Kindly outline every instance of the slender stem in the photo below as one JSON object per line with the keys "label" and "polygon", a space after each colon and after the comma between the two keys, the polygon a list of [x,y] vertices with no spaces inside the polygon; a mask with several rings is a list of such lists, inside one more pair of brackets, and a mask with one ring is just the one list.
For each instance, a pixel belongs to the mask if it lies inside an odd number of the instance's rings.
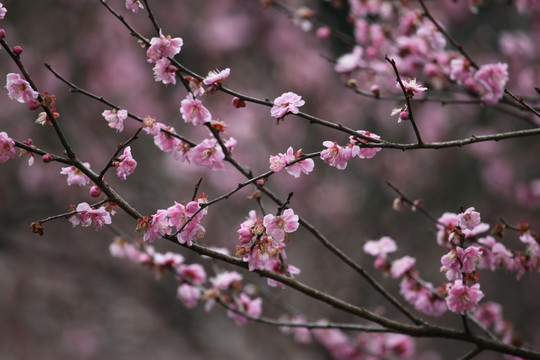
{"label": "slender stem", "polygon": [[413,128],[419,145],[422,145],[423,143],[419,130],[415,122],[410,99],[412,97],[407,92],[402,81],[398,70],[394,60],[389,58],[387,55],[385,58],[391,65],[396,75],[396,79],[400,86],[404,95],[407,105],[407,109],[409,117],[409,121],[410,121]]}

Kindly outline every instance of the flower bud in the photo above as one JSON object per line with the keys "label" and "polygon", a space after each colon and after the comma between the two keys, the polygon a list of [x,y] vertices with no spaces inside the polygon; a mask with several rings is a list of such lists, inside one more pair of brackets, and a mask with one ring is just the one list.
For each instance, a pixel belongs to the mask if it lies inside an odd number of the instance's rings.
{"label": "flower bud", "polygon": [[232,100],[232,105],[236,108],[242,108],[246,106],[246,104],[244,100],[239,98],[240,97],[234,97]]}
{"label": "flower bud", "polygon": [[30,111],[33,111],[39,108],[41,105],[38,101],[34,100],[32,100],[27,103],[27,104]]}
{"label": "flower bud", "polygon": [[14,46],[12,50],[15,55],[19,56],[23,51],[22,47],[20,46]]}
{"label": "flower bud", "polygon": [[316,34],[319,39],[324,40],[328,39],[331,35],[331,29],[327,27],[321,27],[317,29]]}
{"label": "flower bud", "polygon": [[401,111],[399,116],[400,118],[400,120],[409,120],[409,116],[408,111]]}
{"label": "flower bud", "polygon": [[4,39],[6,37],[6,33],[4,29],[0,29],[0,40]]}
{"label": "flower bud", "polygon": [[98,197],[101,193],[101,189],[97,186],[95,185],[90,188],[90,196],[93,197]]}
{"label": "flower bud", "polygon": [[54,157],[53,156],[49,154],[46,154],[42,156],[42,160],[44,163],[48,163],[52,161],[54,161]]}

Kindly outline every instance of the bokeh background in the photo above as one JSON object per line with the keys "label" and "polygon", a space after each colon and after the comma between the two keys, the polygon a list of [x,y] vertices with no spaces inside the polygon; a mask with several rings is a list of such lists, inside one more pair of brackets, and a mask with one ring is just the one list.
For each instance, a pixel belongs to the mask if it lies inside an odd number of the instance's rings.
{"label": "bokeh background", "polygon": [[[110,257],[108,247],[114,235],[113,231],[75,228],[64,218],[46,224],[44,237],[30,233],[29,223],[68,211],[71,204],[92,201],[86,188],[67,187],[59,164],[37,162],[30,168],[24,156],[0,166],[0,358],[5,359],[298,359],[328,359],[328,355],[319,344],[296,344],[291,337],[268,325],[254,324],[238,327],[218,307],[208,313],[201,307],[189,311],[175,298],[177,282],[168,276],[158,280],[151,271],[131,262]],[[492,226],[502,219],[513,225],[524,219],[538,232],[540,196],[530,185],[540,177],[539,146],[535,137],[442,150],[409,151],[383,150],[374,159],[352,161],[344,172],[317,161],[313,174],[296,179],[283,172],[272,177],[269,187],[283,197],[294,190],[291,206],[354,259],[371,271],[373,260],[361,251],[365,241],[387,235],[398,241],[398,256],[413,255],[423,276],[437,285],[445,280],[439,269],[444,250],[436,245],[434,224],[417,213],[392,211],[395,194],[384,182],[391,181],[412,198],[423,198],[426,207],[437,217],[446,211],[459,212],[460,207],[474,206]],[[76,84],[142,117],[151,115],[196,142],[208,136],[204,130],[183,123],[178,108],[186,93],[181,86],[165,86],[155,82],[144,52],[128,32],[98,1],[72,0],[4,0],[9,13],[1,23],[10,44],[24,47],[22,58],[40,90],[55,93],[62,126],[80,158],[98,169],[106,163],[119,142],[124,141],[138,128],[136,123],[127,123],[123,134],[110,129],[100,114],[106,107],[81,95],[73,94],[43,67],[46,62]],[[413,134],[407,123],[398,124],[389,114],[400,102],[367,100],[344,87],[344,79],[333,71],[332,61],[352,48],[334,39],[320,40],[300,22],[277,10],[264,10],[258,1],[224,0],[156,1],[153,9],[164,33],[182,37],[185,43],[177,59],[200,75],[212,69],[231,68],[227,86],[251,96],[273,99],[286,91],[295,91],[307,101],[302,111],[358,129],[367,129],[394,141],[413,141]],[[499,41],[503,33],[524,32],[536,46],[540,43],[540,24],[533,14],[519,14],[513,6],[487,1],[477,16],[470,13],[466,1],[437,1],[434,13],[480,64],[499,61],[510,63],[510,88],[525,96],[534,96],[533,85],[539,86],[538,45],[531,53],[505,52]],[[234,156],[256,174],[268,170],[268,156],[293,147],[307,152],[320,151],[324,140],[347,141],[347,136],[291,116],[277,126],[267,108],[250,104],[245,109],[233,109],[230,96],[218,93],[203,100],[214,116],[228,123],[227,135],[239,140]],[[131,146],[139,167],[125,183],[110,175],[108,181],[144,215],[191,198],[197,179],[203,178],[201,189],[212,198],[234,188],[242,178],[230,165],[224,172],[213,172],[176,161],[153,146],[152,139],[143,136]],[[350,302],[393,315],[393,310],[356,274],[330,254],[304,230],[297,231],[287,249],[289,262],[303,270],[298,279]],[[427,142],[530,127],[527,123],[489,107],[424,103],[415,106],[415,116]],[[481,284],[487,300],[501,302],[506,317],[529,344],[540,343],[538,303],[539,274],[527,274],[517,282],[513,274],[481,272]],[[246,198],[254,189],[247,189],[212,207],[203,222],[208,231],[201,244],[235,249],[239,225],[257,204]],[[264,315],[277,317],[285,310],[299,311],[312,320],[352,321],[349,316],[288,290],[266,289],[264,279],[245,273],[246,282],[257,285],[264,299]],[[33,124],[37,115],[4,95],[1,99],[0,130],[21,141],[31,138],[38,147],[61,154],[61,148],[51,129]],[[293,10],[304,4],[320,12],[319,19],[351,35],[352,28],[346,19],[347,9],[337,1],[287,0],[282,3]],[[449,341],[418,339],[418,357],[450,359],[463,355],[468,348]],[[138,31],[148,37],[155,36],[144,10],[137,16],[124,9],[124,0],[109,1]],[[212,263],[171,244],[157,242],[158,251],[177,250],[189,261],[230,269],[227,265]],[[112,221],[130,236],[137,237],[134,220],[119,212]],[[18,70],[5,53],[0,52],[1,75]],[[397,295],[398,283],[373,271],[373,275]],[[447,313],[433,322],[459,325],[459,319]],[[516,236],[509,235],[506,246],[521,248]],[[263,200],[269,211],[275,211],[275,205]],[[440,358],[430,352],[434,347],[442,351]]]}

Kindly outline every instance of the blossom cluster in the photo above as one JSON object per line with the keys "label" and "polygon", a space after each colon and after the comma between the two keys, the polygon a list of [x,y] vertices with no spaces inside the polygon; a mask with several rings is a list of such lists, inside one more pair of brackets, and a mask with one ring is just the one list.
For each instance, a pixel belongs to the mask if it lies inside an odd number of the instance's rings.
{"label": "blossom cluster", "polygon": [[[154,118],[148,117],[144,121],[144,126],[143,131],[152,136],[153,136],[155,145],[161,150],[165,152],[169,152],[173,154],[175,159],[190,162],[200,166],[204,166],[216,170],[220,170],[225,169],[224,158],[225,160],[225,154],[217,139],[215,138],[204,139],[201,143],[193,147],[178,138],[173,127],[157,122]],[[235,139],[231,137],[224,142],[226,150],[230,152],[234,149],[237,143]]]}
{"label": "blossom cluster", "polygon": [[[196,263],[186,265],[184,257],[180,254],[172,252],[161,253],[156,251],[153,246],[144,244],[132,244],[117,236],[109,248],[111,255],[118,258],[126,258],[134,262],[154,269],[159,276],[168,271],[172,272],[179,284],[177,290],[177,298],[188,308],[195,308],[200,300],[206,300],[205,310],[210,311],[218,299],[227,305],[231,309],[226,312],[238,325],[246,324],[249,320],[242,313],[258,318],[262,312],[262,298],[252,298],[243,291],[242,275],[234,271],[223,271],[209,278],[203,265]],[[209,280],[210,284],[208,288],[204,286]]]}
{"label": "blossom cluster", "polygon": [[274,172],[279,172],[285,169],[291,175],[297,178],[303,173],[307,175],[312,171],[314,167],[314,163],[312,159],[306,159],[298,161],[293,164],[290,163],[303,156],[302,151],[298,150],[295,154],[292,147],[289,147],[285,154],[280,153],[274,156],[270,156],[269,160],[270,164],[270,169]]}
{"label": "blossom cluster", "polygon": [[379,135],[363,130],[358,130],[357,132],[362,136],[349,136],[349,142],[344,146],[340,146],[334,141],[324,141],[323,145],[327,148],[321,152],[320,156],[323,161],[329,165],[335,167],[340,170],[344,170],[347,166],[347,162],[356,156],[361,159],[369,159],[374,157],[381,148],[377,147],[365,146],[374,142],[365,138],[377,140],[381,138]]}
{"label": "blossom cluster", "polygon": [[204,235],[206,230],[200,223],[201,219],[208,213],[206,208],[201,209],[201,205],[206,200],[202,197],[196,201],[191,201],[186,204],[174,202],[176,203],[167,209],[160,209],[153,215],[150,218],[146,217],[140,219],[136,230],[145,231],[143,239],[148,242],[154,242],[156,238],[173,234],[174,228],[176,228],[176,237],[179,243],[191,246],[194,240],[201,239]]}
{"label": "blossom cluster", "polygon": [[96,208],[91,207],[88,203],[84,202],[77,205],[75,209],[76,213],[69,218],[69,220],[74,227],[80,225],[83,227],[88,227],[94,225],[95,229],[98,230],[102,228],[106,224],[112,224],[111,215],[115,215],[115,211],[113,206],[102,206],[96,209]]}
{"label": "blossom cluster", "polygon": [[[257,269],[267,269],[280,274],[294,275],[300,273],[299,269],[286,263],[285,243],[289,238],[288,234],[297,230],[299,226],[299,216],[295,215],[293,210],[289,208],[284,210],[282,214],[276,216],[269,214],[260,219],[254,210],[249,211],[249,218],[241,224],[238,230],[240,245],[236,247],[236,255],[242,257],[245,262],[248,262],[250,271]],[[268,279],[269,286],[284,286],[272,279]]]}
{"label": "blossom cluster", "polygon": [[[475,94],[487,105],[495,105],[502,97],[508,78],[508,65],[504,63],[486,64],[474,69],[466,58],[457,52],[448,50],[446,38],[429,19],[409,5],[393,5],[388,2],[370,1],[360,2],[350,1],[350,17],[354,23],[356,46],[348,53],[337,59],[335,71],[342,74],[348,79],[355,79],[354,84],[361,83],[354,78],[362,76],[362,83],[371,89],[374,85],[378,90],[379,85],[390,85],[381,77],[370,75],[366,77],[360,69],[368,68],[379,74],[388,74],[393,71],[384,60],[385,55],[394,60],[399,72],[405,74],[422,74],[433,87],[439,89],[454,83],[462,85],[470,92]],[[409,97],[427,89],[414,79],[402,82]],[[382,22],[371,22],[372,17],[381,18]],[[393,24],[391,32],[384,23]],[[397,88],[402,86],[397,82]]]}

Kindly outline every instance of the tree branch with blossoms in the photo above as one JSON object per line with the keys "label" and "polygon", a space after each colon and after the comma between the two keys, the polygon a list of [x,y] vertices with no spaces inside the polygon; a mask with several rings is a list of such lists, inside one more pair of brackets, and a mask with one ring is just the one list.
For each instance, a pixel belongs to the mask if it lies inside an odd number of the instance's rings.
{"label": "tree branch with blossoms", "polygon": [[[423,99],[415,99],[416,120],[412,112],[413,96],[433,89],[475,96],[477,100],[431,96],[429,101],[456,107],[464,103],[496,107],[506,93],[516,101],[514,108],[522,108],[538,117],[534,97],[527,101],[507,90],[510,70],[506,63],[477,65],[419,0],[423,12],[405,2],[349,2],[349,17],[354,29],[354,49],[336,60],[334,69],[349,88],[374,100],[404,100],[398,96],[380,96],[380,92],[401,89],[406,104],[392,111],[391,116],[399,115],[398,123],[410,119],[417,142],[392,141],[392,131],[381,123],[370,124],[364,114],[335,122],[324,117],[341,118],[340,112],[323,116],[327,109],[315,110],[316,101],[288,90],[273,99],[259,95],[246,95],[226,86],[240,72],[231,66],[199,75],[200,70],[185,66],[184,38],[164,34],[158,8],[151,9],[151,1],[126,0],[125,9],[135,14],[145,10],[157,36],[147,39],[105,0],[99,1],[145,49],[146,64],[152,64],[153,80],[173,88],[179,78],[186,91],[176,108],[183,122],[174,127],[150,115],[143,118],[110,101],[74,84],[46,63],[45,67],[71,90],[108,107],[100,114],[108,128],[120,133],[130,118],[138,127],[128,139],[108,149],[99,173],[78,154],[84,147],[64,132],[70,117],[57,112],[55,95],[40,93],[22,59],[22,46],[9,47],[6,30],[0,30],[0,43],[21,73],[6,74],[8,97],[26,105],[32,111],[43,108],[35,123],[51,126],[67,157],[54,155],[34,145],[32,140],[21,142],[0,131],[0,163],[14,158],[16,146],[32,165],[36,154],[47,164],[56,161],[65,165],[60,171],[69,186],[89,187],[90,198],[104,197],[91,205],[83,200],[67,211],[31,223],[32,232],[45,235],[43,223],[67,217],[74,227],[113,227],[113,216],[121,210],[131,217],[130,223],[141,236],[129,240],[121,229],[109,248],[111,255],[145,266],[161,276],[166,273],[177,282],[177,297],[189,310],[204,302],[207,312],[217,303],[238,326],[256,322],[284,328],[302,343],[313,337],[335,359],[414,357],[414,338],[450,339],[475,346],[461,358],[472,358],[485,351],[540,360],[540,354],[532,345],[519,343],[512,324],[503,318],[501,305],[487,300],[483,290],[488,284],[480,280],[480,271],[508,270],[519,277],[540,270],[540,236],[524,221],[513,228],[523,249],[513,250],[504,243],[501,227],[487,235],[490,225],[482,222],[476,207],[462,205],[459,213],[444,212],[438,219],[424,208],[423,201],[410,199],[390,182],[386,182],[398,195],[392,207],[403,212],[408,204],[429,218],[436,231],[436,243],[443,248],[439,269],[445,278],[438,287],[421,277],[415,258],[408,254],[393,260],[389,254],[398,251],[398,242],[388,235],[363,241],[356,254],[324,225],[316,226],[307,220],[312,209],[300,206],[302,196],[309,196],[314,208],[318,192],[303,189],[301,181],[314,178],[315,161],[317,157],[334,172],[355,175],[354,158],[371,164],[382,149],[416,150],[454,148],[509,139],[519,139],[540,134],[540,128],[510,130],[490,129],[489,134],[466,136],[450,133],[451,140],[424,142],[428,127],[417,114]],[[136,206],[136,200],[115,190],[127,188],[132,178],[143,177],[131,149],[143,149],[146,134],[156,147],[182,165],[210,172],[232,170],[246,180],[221,188],[210,198],[200,176],[187,202],[161,192],[173,204],[146,214]],[[227,129],[241,126],[218,118],[208,99],[218,93],[231,99],[229,108],[239,112],[248,105],[270,108],[266,117],[278,126],[309,132],[302,147],[281,143],[282,154],[267,149],[241,154],[238,141]],[[299,281],[298,255],[291,255],[299,244],[298,238],[314,238],[340,262],[369,284],[367,291],[376,293],[397,314],[387,313],[344,294],[332,294],[318,278]],[[213,267],[214,276],[208,276],[208,263],[191,263],[179,252],[156,250],[165,241],[176,245],[181,252],[200,255],[267,279],[271,297],[286,287],[351,319],[343,322],[325,320],[307,321],[307,313],[287,311],[280,317],[263,316],[263,297],[246,285],[242,274]],[[242,204],[249,217],[240,220],[235,212],[239,226],[231,236],[231,223],[221,236],[238,238],[224,249],[215,249],[212,242],[204,239],[206,227],[215,225],[206,219],[219,213],[217,203],[225,207],[241,201],[239,193],[248,186],[254,190],[250,197],[258,202],[260,212]],[[323,24],[309,8],[300,8],[288,19],[306,31],[318,25],[315,35],[322,41],[331,37],[332,28]],[[400,280],[398,296],[388,283],[366,269],[359,258],[360,249],[374,257],[374,268],[391,279]],[[438,317],[446,312],[461,319],[461,326],[439,325],[420,316]],[[265,1],[265,7],[291,15],[285,6]],[[104,179],[107,171],[114,167],[119,186]],[[359,239],[360,227],[349,225],[349,238]],[[331,206],[321,205],[338,223],[342,220]],[[202,128],[206,134],[203,140],[191,141],[186,134],[194,138]],[[447,40],[459,51],[458,55],[445,48]],[[0,21],[4,21],[6,10],[0,3]],[[276,209],[263,205],[262,199],[269,199]],[[290,175],[295,182],[279,180]],[[345,40],[343,34],[336,32],[336,39]],[[288,119],[303,118],[302,124]],[[375,128],[375,132],[354,128]],[[358,175],[358,188],[364,179]],[[317,133],[319,128],[332,132]],[[337,141],[347,135],[348,141]]]}

